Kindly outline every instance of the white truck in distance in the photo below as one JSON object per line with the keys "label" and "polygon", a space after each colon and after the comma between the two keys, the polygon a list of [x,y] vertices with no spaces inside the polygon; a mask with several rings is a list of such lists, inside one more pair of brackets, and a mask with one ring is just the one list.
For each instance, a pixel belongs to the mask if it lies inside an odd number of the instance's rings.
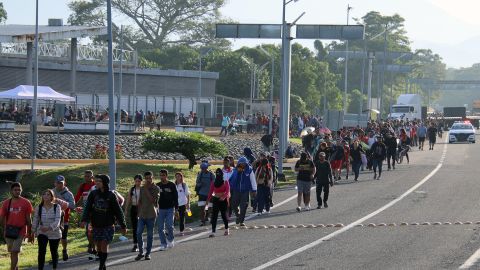
{"label": "white truck in distance", "polygon": [[398,98],[396,104],[392,106],[391,114],[389,114],[389,119],[397,119],[401,120],[401,119],[405,120],[407,119],[411,120],[416,119],[422,119],[422,99],[420,95],[416,94],[401,94]]}

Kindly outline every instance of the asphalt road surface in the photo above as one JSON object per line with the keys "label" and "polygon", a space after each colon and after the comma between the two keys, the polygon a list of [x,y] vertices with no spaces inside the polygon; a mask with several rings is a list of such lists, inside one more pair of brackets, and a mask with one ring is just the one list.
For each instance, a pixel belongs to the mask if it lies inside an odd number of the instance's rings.
{"label": "asphalt road surface", "polygon": [[[317,269],[480,269],[480,250],[480,219],[479,182],[480,146],[476,144],[452,144],[438,143],[433,151],[414,151],[410,153],[410,164],[397,165],[396,171],[384,171],[381,180],[374,180],[371,172],[362,173],[358,182],[342,180],[330,190],[329,209],[296,212],[295,188],[287,188],[275,194],[276,206],[269,215],[253,216],[246,222],[248,229],[236,229],[232,227],[230,236],[223,236],[223,230],[218,230],[216,238],[208,238],[208,231],[197,227],[189,235],[176,238],[177,244],[172,250],[152,252],[152,261],[134,261],[135,253],[130,253],[131,244],[118,244],[114,246],[108,259],[109,269]],[[60,265],[60,269],[98,269],[97,264],[89,262],[83,255]],[[313,190],[312,208],[316,207],[315,194]],[[159,242],[156,236],[153,248],[158,248]]]}

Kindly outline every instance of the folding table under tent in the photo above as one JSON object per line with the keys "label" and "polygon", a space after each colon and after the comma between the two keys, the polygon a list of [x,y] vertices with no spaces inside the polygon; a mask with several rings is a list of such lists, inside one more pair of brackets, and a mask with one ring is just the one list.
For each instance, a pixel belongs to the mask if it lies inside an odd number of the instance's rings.
{"label": "folding table under tent", "polygon": [[[34,86],[30,85],[20,85],[12,89],[0,92],[0,99],[6,99],[27,100],[33,100],[34,96]],[[48,86],[37,86],[37,100],[51,100],[56,101],[71,102],[76,100],[74,97],[68,96],[57,92]]]}

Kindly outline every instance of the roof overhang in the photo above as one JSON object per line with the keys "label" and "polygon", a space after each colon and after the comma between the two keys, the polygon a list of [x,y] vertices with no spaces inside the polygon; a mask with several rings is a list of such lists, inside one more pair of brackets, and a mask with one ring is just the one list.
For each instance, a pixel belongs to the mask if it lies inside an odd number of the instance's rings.
{"label": "roof overhang", "polygon": [[[42,42],[49,41],[76,38],[82,38],[103,35],[107,35],[107,27],[85,26],[39,26],[39,40],[44,41]],[[0,25],[0,43],[18,43],[33,42],[35,37],[35,25]]]}

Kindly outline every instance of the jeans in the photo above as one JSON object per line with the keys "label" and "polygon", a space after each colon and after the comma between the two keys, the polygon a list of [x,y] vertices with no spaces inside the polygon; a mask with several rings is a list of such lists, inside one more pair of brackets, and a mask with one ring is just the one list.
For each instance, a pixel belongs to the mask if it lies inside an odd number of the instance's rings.
{"label": "jeans", "polygon": [[58,260],[58,248],[60,240],[61,239],[48,239],[47,235],[39,234],[37,240],[38,238],[38,269],[42,270],[44,269],[46,250],[47,244],[49,244],[51,256],[52,258],[52,266],[55,270],[57,268]]}
{"label": "jeans", "polygon": [[377,167],[378,167],[378,171],[380,175],[382,172],[383,160],[381,159],[375,159],[371,160],[373,161],[373,168],[375,175],[377,171]]}
{"label": "jeans", "polygon": [[179,226],[180,232],[183,232],[185,228],[186,210],[186,205],[181,205],[183,206],[179,206],[178,210],[179,214]]}
{"label": "jeans", "polygon": [[228,202],[226,199],[222,201],[216,197],[212,197],[213,207],[211,223],[212,225],[212,232],[214,233],[216,230],[217,221],[218,217],[218,213],[220,212],[222,219],[224,223],[225,229],[228,229],[228,221],[227,214]]}
{"label": "jeans", "polygon": [[231,196],[231,201],[232,209],[234,212],[236,216],[236,223],[243,223],[245,218],[249,197],[249,191],[244,192],[234,191]]}
{"label": "jeans", "polygon": [[316,189],[316,195],[317,203],[320,207],[322,204],[322,200],[321,195],[323,189],[324,196],[323,201],[325,204],[328,200],[329,194],[329,183],[324,181],[320,182],[321,181],[317,180]]}
{"label": "jeans", "polygon": [[270,195],[270,187],[269,187],[265,185],[258,185],[257,188],[257,195],[256,197],[258,213],[262,213],[263,209],[267,210],[265,211],[270,211],[270,203],[269,199]]}
{"label": "jeans", "polygon": [[137,234],[136,236],[138,222],[137,213],[137,206],[133,206],[133,204],[130,209],[130,219],[132,228],[133,234],[133,243],[136,244],[138,243]]}
{"label": "jeans", "polygon": [[227,126],[223,126],[222,125],[220,134],[221,136],[224,131],[225,131],[225,136],[227,136]]}
{"label": "jeans", "polygon": [[388,169],[392,168],[391,167],[395,168],[396,158],[397,154],[396,152],[396,148],[395,150],[391,150],[387,149],[387,159]]}
{"label": "jeans", "polygon": [[356,180],[357,180],[359,176],[360,168],[362,165],[362,161],[360,160],[353,160],[352,163],[352,169],[354,173],[355,179]]}
{"label": "jeans", "polygon": [[[169,243],[170,242],[173,242],[174,238],[174,208],[170,208],[168,209],[159,209],[157,218],[158,220],[158,231],[161,244],[161,246],[166,246],[167,244],[167,239]],[[166,240],[165,229],[167,233],[167,238]]]}
{"label": "jeans", "polygon": [[145,218],[138,218],[136,236],[138,242],[139,254],[143,254],[144,249],[143,236],[142,236],[144,229],[145,225],[147,228],[147,242],[146,253],[148,256],[151,252],[153,241],[153,230],[155,222],[155,218],[143,219]]}

